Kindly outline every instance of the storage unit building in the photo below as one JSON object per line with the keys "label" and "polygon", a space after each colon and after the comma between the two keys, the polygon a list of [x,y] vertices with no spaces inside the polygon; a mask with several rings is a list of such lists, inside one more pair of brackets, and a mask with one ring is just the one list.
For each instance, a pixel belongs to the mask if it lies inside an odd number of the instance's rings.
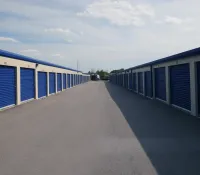
{"label": "storage unit building", "polygon": [[38,98],[41,98],[47,96],[47,73],[45,72],[38,72]]}
{"label": "storage unit building", "polygon": [[4,108],[8,106],[15,105],[16,103],[16,68],[14,67],[8,66],[4,66],[0,65],[0,108]]}
{"label": "storage unit building", "polygon": [[78,75],[76,74],[83,75],[88,78],[88,75],[76,70],[72,69],[62,66],[35,59],[6,51],[0,49],[0,110],[8,108],[12,106],[27,102],[33,99],[36,99],[44,97],[62,90],[62,88],[66,89],[67,85],[67,79],[66,74],[71,74]]}
{"label": "storage unit building", "polygon": [[[127,81],[125,73],[131,69],[132,70],[133,90],[136,92],[142,93],[146,96],[152,99],[159,99],[167,104],[175,107],[193,115],[200,117],[200,48],[190,50],[174,55],[137,66],[130,68],[126,70],[122,73],[123,81],[121,81],[121,74],[120,77],[120,83],[116,83],[122,86],[127,87]],[[130,74],[129,75],[129,87],[131,87]]]}

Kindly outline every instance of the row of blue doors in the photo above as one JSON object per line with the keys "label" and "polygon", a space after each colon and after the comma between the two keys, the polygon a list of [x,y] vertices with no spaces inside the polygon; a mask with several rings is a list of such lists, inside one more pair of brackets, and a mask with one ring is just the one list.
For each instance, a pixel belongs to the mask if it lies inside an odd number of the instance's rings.
{"label": "row of blue doors", "polygon": [[[0,109],[6,107],[16,104],[17,88],[16,86],[17,82],[16,67],[8,66],[0,66]],[[33,99],[35,98],[35,70],[33,69],[25,68],[21,68],[20,71],[20,82],[21,98],[21,102]],[[47,73],[45,72],[38,72],[38,98],[44,97],[47,96]],[[63,83],[63,89],[67,89],[67,83],[69,88],[71,85],[70,80],[72,80],[70,74],[63,74],[63,81],[60,73],[58,73],[57,76],[57,90],[60,91],[62,90],[62,81]],[[50,71],[49,76],[49,93],[52,94],[56,92],[56,74]],[[65,79],[68,78],[67,80]],[[68,79],[68,84],[67,82]]]}

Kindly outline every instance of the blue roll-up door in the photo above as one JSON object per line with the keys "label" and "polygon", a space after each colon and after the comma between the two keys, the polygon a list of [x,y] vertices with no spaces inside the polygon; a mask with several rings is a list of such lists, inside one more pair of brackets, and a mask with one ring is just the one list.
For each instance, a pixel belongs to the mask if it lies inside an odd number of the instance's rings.
{"label": "blue roll-up door", "polygon": [[132,72],[130,73],[129,74],[129,89],[131,89],[132,91],[133,87],[133,81],[132,74],[133,76]]}
{"label": "blue roll-up door", "polygon": [[40,98],[46,96],[47,96],[47,73],[45,72],[38,72],[38,98]]}
{"label": "blue roll-up door", "polygon": [[170,94],[171,104],[173,104],[182,108],[189,110],[191,110],[191,105],[190,86],[190,71],[189,64],[180,64],[182,65],[171,66],[170,69]]}
{"label": "blue roll-up door", "polygon": [[55,73],[50,72],[49,75],[49,94],[52,94],[56,92],[56,81],[55,83],[56,80]]}
{"label": "blue roll-up door", "polygon": [[137,89],[137,84],[136,77],[136,73],[133,73],[133,90],[136,91]]}
{"label": "blue roll-up door", "polygon": [[3,108],[7,106],[14,105],[16,104],[16,69],[15,67],[5,66],[0,66],[0,108]]}
{"label": "blue roll-up door", "polygon": [[146,71],[145,74],[145,94],[146,96],[151,98],[152,96],[152,84],[151,71]]}
{"label": "blue roll-up door", "polygon": [[200,62],[197,62],[196,69],[197,67],[196,71],[197,69],[197,85],[198,99],[198,115],[200,115]]}
{"label": "blue roll-up door", "polygon": [[128,79],[128,73],[126,73],[126,88],[128,89],[129,84]]}
{"label": "blue roll-up door", "polygon": [[80,75],[78,75],[78,84],[80,84]]}
{"label": "blue roll-up door", "polygon": [[66,89],[67,86],[65,85],[67,84],[66,79],[66,74],[64,72],[63,77],[63,89]]}
{"label": "blue roll-up door", "polygon": [[128,80],[129,76],[128,75],[128,71],[126,74],[126,88],[128,89],[129,84]]}
{"label": "blue roll-up door", "polygon": [[62,89],[62,78],[61,73],[57,73],[57,92],[61,91]]}
{"label": "blue roll-up door", "polygon": [[162,100],[166,101],[166,78],[165,71],[165,67],[160,67],[162,68],[155,68],[155,97]]}
{"label": "blue roll-up door", "polygon": [[70,82],[71,84],[71,79],[70,74],[67,74],[67,84],[68,86],[66,87],[70,88],[71,87]]}
{"label": "blue roll-up door", "polygon": [[121,74],[121,86],[124,86],[124,74]]}
{"label": "blue roll-up door", "polygon": [[74,85],[74,76],[75,75],[71,74],[71,87],[75,86]]}
{"label": "blue roll-up door", "polygon": [[140,72],[138,74],[138,92],[142,94],[144,93],[143,80],[143,74],[144,73]]}
{"label": "blue roll-up door", "polygon": [[34,69],[22,68],[20,70],[20,79],[21,95],[21,101],[24,101],[35,98],[35,71]]}

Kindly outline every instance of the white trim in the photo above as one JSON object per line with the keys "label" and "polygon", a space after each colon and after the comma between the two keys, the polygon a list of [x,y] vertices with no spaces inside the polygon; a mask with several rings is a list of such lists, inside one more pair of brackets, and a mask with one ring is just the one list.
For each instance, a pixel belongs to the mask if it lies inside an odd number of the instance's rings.
{"label": "white trim", "polygon": [[167,104],[167,102],[166,101],[156,97],[155,99],[164,103]]}
{"label": "white trim", "polygon": [[132,73],[143,72],[147,71],[151,71],[151,66],[149,66],[140,68],[136,69],[138,68],[134,69],[133,67],[132,72]]}
{"label": "white trim", "polygon": [[27,100],[21,101],[21,104],[27,103],[31,101],[35,100],[35,98],[32,98]]}
{"label": "white trim", "polygon": [[179,60],[165,62],[165,63],[158,64],[151,66],[154,68],[164,67],[167,66],[171,66],[184,64],[192,62],[199,62],[200,60],[200,55],[196,55],[198,56],[194,56],[183,59],[184,58],[177,59]]}
{"label": "white trim", "polygon": [[38,100],[41,99],[43,99],[47,97],[48,96],[41,96],[43,97],[39,97]]}
{"label": "white trim", "polygon": [[148,96],[144,96],[147,98],[153,100],[153,98]]}
{"label": "white trim", "polygon": [[0,108],[0,112],[5,111],[3,110],[9,109],[15,106],[18,106],[16,104],[13,104]]}
{"label": "white trim", "polygon": [[191,111],[186,109],[174,104],[172,104],[170,105],[180,110],[188,113],[191,114]]}
{"label": "white trim", "polygon": [[139,95],[145,96],[144,93],[142,93],[138,92]]}

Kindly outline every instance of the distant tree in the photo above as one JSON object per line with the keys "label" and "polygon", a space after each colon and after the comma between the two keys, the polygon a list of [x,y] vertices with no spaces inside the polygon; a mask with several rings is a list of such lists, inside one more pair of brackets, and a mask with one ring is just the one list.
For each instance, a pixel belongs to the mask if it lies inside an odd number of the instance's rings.
{"label": "distant tree", "polygon": [[110,74],[106,71],[102,70],[97,70],[96,73],[97,74],[99,75],[101,79],[107,79],[107,78],[109,75]]}
{"label": "distant tree", "polygon": [[117,70],[113,70],[109,73],[118,73],[124,71],[124,69],[122,68]]}

